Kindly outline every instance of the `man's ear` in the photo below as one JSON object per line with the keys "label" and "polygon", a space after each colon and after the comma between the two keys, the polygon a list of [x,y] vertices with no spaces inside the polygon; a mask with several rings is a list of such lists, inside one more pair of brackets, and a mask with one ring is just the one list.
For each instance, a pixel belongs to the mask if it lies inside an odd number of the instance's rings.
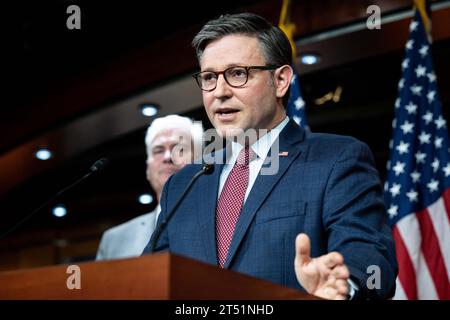
{"label": "man's ear", "polygon": [[282,98],[286,93],[290,85],[293,75],[293,71],[290,65],[285,65],[275,70],[274,77],[274,82],[276,89],[276,97],[278,98]]}

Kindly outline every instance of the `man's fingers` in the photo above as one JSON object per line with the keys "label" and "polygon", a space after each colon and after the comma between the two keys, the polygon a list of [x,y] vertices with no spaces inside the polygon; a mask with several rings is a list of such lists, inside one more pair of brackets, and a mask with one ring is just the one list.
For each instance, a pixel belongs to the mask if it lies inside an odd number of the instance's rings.
{"label": "man's fingers", "polygon": [[338,294],[337,289],[331,286],[328,286],[324,288],[322,292],[324,292],[318,296],[323,298],[332,300],[335,299]]}
{"label": "man's fingers", "polygon": [[348,291],[348,284],[347,280],[341,279],[337,279],[332,275],[330,275],[327,280],[327,281],[325,285],[330,288],[332,288],[336,290],[337,294],[340,294],[347,295]]}
{"label": "man's fingers", "polygon": [[346,280],[349,278],[350,274],[350,273],[346,265],[337,265],[331,272],[331,274],[337,279],[342,279]]}
{"label": "man's fingers", "polygon": [[340,280],[336,280],[335,284],[338,294],[342,295],[345,297],[346,297],[349,289],[348,288],[348,283],[346,280],[338,279]]}
{"label": "man's fingers", "polygon": [[302,233],[302,234],[297,235],[295,243],[296,245],[296,261],[300,266],[304,264],[309,262],[311,260],[310,253],[310,242],[309,238],[306,234]]}
{"label": "man's fingers", "polygon": [[318,296],[319,296],[326,299],[337,300],[345,300],[347,297],[348,289],[348,285],[345,280],[335,280],[331,275],[324,288],[319,292],[318,291]]}
{"label": "man's fingers", "polygon": [[348,296],[339,294],[333,299],[336,300],[345,300],[348,298],[346,297]]}
{"label": "man's fingers", "polygon": [[344,263],[344,259],[342,255],[340,253],[336,252],[331,252],[323,257],[324,259],[325,266],[331,269],[338,265],[342,265]]}
{"label": "man's fingers", "polygon": [[336,280],[337,280],[334,276],[330,274],[328,277],[327,282],[326,280],[326,285],[330,287],[336,287]]}
{"label": "man's fingers", "polygon": [[340,275],[346,271],[339,269],[337,270],[339,271],[333,272],[337,267],[345,266],[343,263],[343,259],[342,255],[336,252],[333,252],[322,256],[318,258],[316,258],[317,262],[317,265],[320,271],[323,276],[327,277],[332,274],[337,278],[342,278],[344,277]]}
{"label": "man's fingers", "polygon": [[[332,252],[314,259],[310,257],[311,246],[309,237],[305,234],[298,234],[295,243],[296,250],[295,267],[296,274],[303,287],[309,292],[321,297],[328,299],[338,299],[336,300],[346,299],[348,291],[348,285],[347,280],[349,277],[349,271],[345,264],[343,256],[337,252]],[[307,273],[305,269],[311,269]]]}

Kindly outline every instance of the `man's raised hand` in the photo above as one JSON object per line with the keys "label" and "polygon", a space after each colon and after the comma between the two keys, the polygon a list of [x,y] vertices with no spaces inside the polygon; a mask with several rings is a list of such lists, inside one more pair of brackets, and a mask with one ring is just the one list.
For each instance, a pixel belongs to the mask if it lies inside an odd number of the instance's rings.
{"label": "man's raised hand", "polygon": [[347,266],[345,265],[343,256],[337,252],[331,252],[316,258],[311,258],[310,253],[310,238],[305,234],[299,234],[296,238],[296,255],[294,265],[297,278],[302,287],[309,293],[325,299],[340,300],[346,299],[349,288],[348,280],[350,275]]}

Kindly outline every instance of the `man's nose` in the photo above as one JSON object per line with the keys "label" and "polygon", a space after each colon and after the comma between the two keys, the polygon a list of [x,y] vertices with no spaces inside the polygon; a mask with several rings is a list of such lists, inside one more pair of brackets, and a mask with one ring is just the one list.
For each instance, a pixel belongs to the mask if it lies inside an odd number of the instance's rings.
{"label": "man's nose", "polygon": [[229,98],[232,94],[231,88],[229,84],[226,81],[223,74],[221,75],[219,75],[217,79],[217,84],[215,90],[213,91],[214,93],[214,97],[218,99],[220,99]]}
{"label": "man's nose", "polygon": [[163,158],[163,162],[169,163],[173,161],[172,160],[171,149],[168,149],[164,151]]}

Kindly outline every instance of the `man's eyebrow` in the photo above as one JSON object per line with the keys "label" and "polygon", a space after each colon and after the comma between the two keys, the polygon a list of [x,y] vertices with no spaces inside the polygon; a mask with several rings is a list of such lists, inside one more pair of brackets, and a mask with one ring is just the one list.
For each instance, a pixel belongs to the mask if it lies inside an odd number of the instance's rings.
{"label": "man's eyebrow", "polygon": [[[238,63],[231,63],[229,64],[222,68],[224,69],[219,70],[217,71],[222,71],[232,67],[244,66],[246,64]],[[209,67],[201,70],[203,72],[209,71],[213,71],[213,72],[217,70],[218,69],[216,69]]]}

